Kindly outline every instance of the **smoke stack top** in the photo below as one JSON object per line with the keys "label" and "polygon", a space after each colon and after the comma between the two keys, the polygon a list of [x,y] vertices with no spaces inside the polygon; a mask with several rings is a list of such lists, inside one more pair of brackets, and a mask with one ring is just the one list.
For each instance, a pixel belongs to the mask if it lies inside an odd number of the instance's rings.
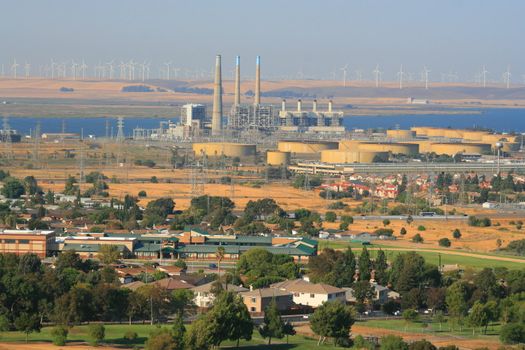
{"label": "smoke stack top", "polygon": [[240,105],[240,56],[236,56],[236,60],[235,79],[235,93],[234,104],[236,105]]}
{"label": "smoke stack top", "polygon": [[257,56],[256,59],[256,69],[255,88],[255,94],[254,103],[255,105],[259,105],[260,103],[260,56]]}

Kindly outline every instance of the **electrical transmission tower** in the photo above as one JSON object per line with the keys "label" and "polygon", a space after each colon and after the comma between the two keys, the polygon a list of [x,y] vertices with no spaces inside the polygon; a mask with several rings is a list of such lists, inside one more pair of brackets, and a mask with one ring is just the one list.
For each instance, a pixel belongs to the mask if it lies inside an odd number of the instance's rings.
{"label": "electrical transmission tower", "polygon": [[193,198],[201,196],[204,194],[204,185],[206,181],[207,171],[207,162],[205,154],[201,154],[201,161],[199,162],[194,158],[190,166],[190,173],[191,193],[191,197]]}
{"label": "electrical transmission tower", "polygon": [[4,117],[3,120],[3,130],[4,138],[5,158],[9,160],[13,158],[12,143],[10,126],[8,117]]}
{"label": "electrical transmission tower", "polygon": [[123,117],[118,117],[117,126],[118,127],[117,136],[116,138],[118,142],[122,142],[125,140],[124,127],[124,121]]}

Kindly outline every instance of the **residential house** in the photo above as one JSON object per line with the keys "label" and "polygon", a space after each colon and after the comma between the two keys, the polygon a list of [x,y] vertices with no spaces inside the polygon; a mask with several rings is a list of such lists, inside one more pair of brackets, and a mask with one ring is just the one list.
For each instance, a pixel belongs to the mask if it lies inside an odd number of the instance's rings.
{"label": "residential house", "polygon": [[[212,291],[216,281],[213,281],[190,289],[194,292],[194,302],[197,307],[202,308],[206,308],[210,307],[213,303],[215,299],[215,295]],[[222,283],[223,290],[227,290],[234,293],[239,293],[248,291],[248,289],[238,285],[228,284]]]}
{"label": "residential house", "polygon": [[274,288],[261,288],[239,293],[243,299],[244,304],[246,305],[250,313],[263,313],[270,303],[274,300],[276,304],[279,311],[285,311],[290,309],[294,304],[293,299],[293,295],[286,291],[281,290]]}
{"label": "residential house", "polygon": [[339,300],[345,303],[346,299],[346,295],[345,290],[337,287],[322,283],[312,283],[299,278],[295,280],[288,280],[270,285],[270,288],[272,288],[288,292],[293,294],[293,300],[296,304],[314,307],[320,306],[323,302]]}

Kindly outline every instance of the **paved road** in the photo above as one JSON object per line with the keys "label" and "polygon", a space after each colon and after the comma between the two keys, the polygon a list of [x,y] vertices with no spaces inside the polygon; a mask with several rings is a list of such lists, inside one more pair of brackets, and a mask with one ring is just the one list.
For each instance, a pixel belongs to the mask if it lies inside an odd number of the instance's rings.
{"label": "paved road", "polygon": [[[457,215],[443,215],[425,216],[417,215],[411,217],[415,220],[467,220],[469,216]],[[354,220],[382,220],[386,219],[391,220],[407,220],[408,216],[406,215],[371,215],[369,216],[353,216]]]}

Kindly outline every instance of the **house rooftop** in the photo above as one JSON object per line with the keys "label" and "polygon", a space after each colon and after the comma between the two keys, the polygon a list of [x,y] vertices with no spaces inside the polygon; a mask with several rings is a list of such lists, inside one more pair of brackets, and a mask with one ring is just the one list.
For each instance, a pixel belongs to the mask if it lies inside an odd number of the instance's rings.
{"label": "house rooftop", "polygon": [[241,291],[240,295],[250,297],[273,298],[271,297],[287,296],[292,294],[290,292],[274,288],[261,288],[259,289],[255,289],[250,291],[242,292]]}
{"label": "house rooftop", "polygon": [[[241,286],[230,284],[221,283],[224,290],[226,290],[238,293],[248,291],[248,289]],[[195,292],[210,292],[216,282],[217,281],[213,281],[193,288],[191,290]]]}
{"label": "house rooftop", "polygon": [[343,289],[326,284],[322,283],[317,283],[317,284],[306,281],[302,279],[296,279],[294,280],[288,280],[272,284],[270,287],[294,293],[297,292],[317,294],[331,294],[336,293],[345,292]]}

